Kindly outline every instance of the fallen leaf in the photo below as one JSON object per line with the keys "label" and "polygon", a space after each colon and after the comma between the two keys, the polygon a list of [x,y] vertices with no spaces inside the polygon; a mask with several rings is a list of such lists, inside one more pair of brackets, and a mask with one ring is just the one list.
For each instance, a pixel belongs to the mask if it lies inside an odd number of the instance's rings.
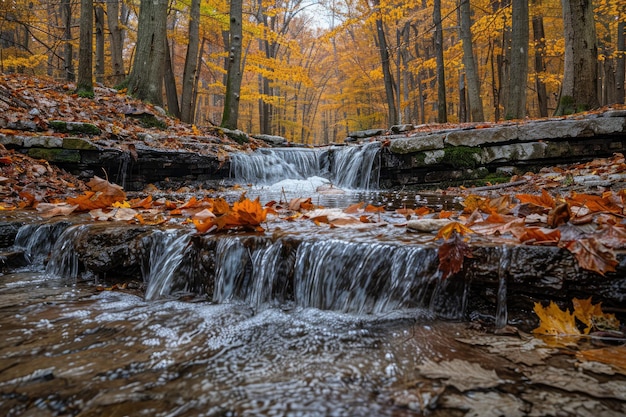
{"label": "fallen leaf", "polygon": [[622,345],[618,346],[614,346],[596,349],[587,350],[583,350],[577,353],[577,359],[598,362],[610,365],[619,372],[624,375],[626,375],[626,345]]}
{"label": "fallen leaf", "polygon": [[431,360],[427,360],[421,365],[417,366],[418,371],[425,377],[430,378],[443,379],[445,384],[452,386],[462,392],[478,389],[484,389],[496,387],[506,382],[499,378],[494,370],[487,370],[478,364],[458,359],[447,361],[435,362]]}
{"label": "fallen leaf", "polygon": [[79,206],[66,203],[58,203],[54,204],[48,203],[39,203],[36,208],[40,216],[44,218],[49,218],[57,216],[66,216],[70,214],[76,210]]}
{"label": "fallen leaf", "polygon": [[[584,334],[589,334],[591,330],[619,330],[619,322],[614,314],[603,313],[601,307],[601,303],[593,304],[591,302],[591,296],[587,299],[579,299],[575,298],[572,300],[574,308],[574,314],[577,319],[587,326],[583,331]],[[598,323],[602,323],[601,326],[603,328],[598,329]]]}
{"label": "fallen leaf", "polygon": [[579,265],[583,268],[604,275],[609,272],[615,272],[615,268],[619,263],[616,259],[614,251],[604,245],[596,238],[591,237],[589,238],[584,238],[567,242],[562,246],[573,253],[577,260]]}
{"label": "fallen leaf", "polygon": [[456,233],[462,235],[474,233],[472,229],[471,229],[459,222],[453,221],[447,224],[440,229],[435,239],[441,239],[439,238],[448,239],[451,237],[453,233]]}
{"label": "fallen leaf", "polygon": [[540,196],[525,194],[517,194],[516,197],[522,203],[529,203],[538,206],[550,209],[555,206],[555,199],[544,189],[542,189],[542,195]]}
{"label": "fallen leaf", "polygon": [[575,321],[575,315],[567,310],[563,311],[552,300],[547,307],[543,307],[539,302],[534,304],[534,310],[540,320],[540,326],[533,330],[533,333],[554,336],[563,336],[580,335],[581,333],[577,327]]}
{"label": "fallen leaf", "polygon": [[463,267],[464,259],[473,257],[471,249],[467,243],[459,233],[453,232],[451,237],[438,247],[439,268],[442,272],[442,280],[461,271]]}

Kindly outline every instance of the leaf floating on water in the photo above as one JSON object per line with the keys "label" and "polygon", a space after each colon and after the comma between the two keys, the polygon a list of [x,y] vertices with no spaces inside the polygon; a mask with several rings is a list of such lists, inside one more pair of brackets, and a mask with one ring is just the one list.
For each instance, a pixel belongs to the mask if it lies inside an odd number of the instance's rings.
{"label": "leaf floating on water", "polygon": [[581,333],[577,327],[575,321],[575,315],[567,310],[564,311],[559,308],[558,305],[551,301],[547,307],[543,307],[540,303],[534,303],[534,310],[540,320],[540,326],[532,331],[534,332],[532,333],[555,336],[563,336],[580,335]]}
{"label": "leaf floating on water", "polygon": [[614,346],[596,349],[587,350],[583,350],[577,353],[577,358],[581,360],[597,362],[610,365],[614,369],[621,374],[626,375],[626,345],[619,346]]}
{"label": "leaf floating on water", "polygon": [[587,326],[584,330],[584,334],[589,334],[591,330],[609,331],[614,330],[619,332],[620,324],[614,314],[603,313],[601,307],[601,303],[592,304],[590,296],[588,299],[579,299],[575,298],[572,300],[574,308],[574,313],[575,317]]}

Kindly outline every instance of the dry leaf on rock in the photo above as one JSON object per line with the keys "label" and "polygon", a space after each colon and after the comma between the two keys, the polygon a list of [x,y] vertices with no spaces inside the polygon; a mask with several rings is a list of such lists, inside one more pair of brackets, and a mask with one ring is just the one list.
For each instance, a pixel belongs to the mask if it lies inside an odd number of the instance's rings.
{"label": "dry leaf on rock", "polygon": [[424,376],[428,378],[443,379],[445,384],[452,386],[463,392],[471,390],[490,388],[495,387],[505,382],[504,380],[500,379],[494,370],[489,370],[485,369],[478,364],[458,359],[454,359],[449,361],[442,361],[438,363],[427,359],[422,365],[417,366],[418,371]]}
{"label": "dry leaf on rock", "polygon": [[474,392],[464,395],[445,395],[441,401],[442,407],[460,409],[466,411],[465,417],[527,417],[527,404],[513,395],[490,391],[488,392]]}
{"label": "dry leaf on rock", "polygon": [[70,214],[75,211],[79,206],[66,203],[58,203],[54,204],[48,203],[39,203],[36,208],[40,216],[44,218],[49,218],[57,216],[66,216]]}
{"label": "dry leaf on rock", "polygon": [[619,263],[616,259],[614,251],[602,244],[598,239],[591,237],[568,242],[562,245],[575,255],[579,265],[585,269],[604,275],[609,272],[615,272],[615,268]]}
{"label": "dry leaf on rock", "polygon": [[622,401],[626,401],[626,381],[620,380],[611,380],[602,383],[597,379],[587,374],[581,372],[552,367],[533,367],[523,372],[524,374],[532,384],[545,385],[569,392],[577,392],[599,398],[613,398]]}

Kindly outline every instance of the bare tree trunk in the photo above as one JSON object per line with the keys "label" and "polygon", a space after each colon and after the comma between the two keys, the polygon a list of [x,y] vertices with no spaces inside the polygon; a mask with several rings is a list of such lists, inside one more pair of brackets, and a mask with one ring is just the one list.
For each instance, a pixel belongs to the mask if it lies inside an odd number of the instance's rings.
{"label": "bare tree trunk", "polygon": [[375,22],[380,57],[383,75],[388,112],[389,124],[393,125],[397,123],[397,115],[393,84],[394,82],[391,74],[390,65],[390,60],[384,28],[381,13],[379,9],[380,4],[378,0],[374,0],[374,5],[377,10],[378,16]]}
{"label": "bare tree trunk", "polygon": [[242,48],[242,0],[230,0],[230,22],[229,45],[229,56],[225,98],[224,103],[224,109],[221,126],[230,129],[237,129],[238,121],[240,98],[240,90],[243,73],[241,66]]}
{"label": "bare tree trunk", "polygon": [[165,41],[165,58],[164,81],[165,91],[168,111],[176,117],[180,119],[181,115],[178,99],[178,95],[175,76],[171,57],[172,52],[167,39]]}
{"label": "bare tree trunk", "polygon": [[75,80],[75,76],[73,58],[73,51],[71,30],[72,22],[72,13],[70,0],[61,0],[61,11],[64,29],[63,37],[64,43],[64,65],[65,79],[69,81]]}
{"label": "bare tree trunk", "polygon": [[93,0],[81,0],[80,23],[79,50],[79,60],[77,86],[76,91],[80,94],[89,95],[93,96],[93,71],[92,67],[93,39],[93,27],[94,15]]}
{"label": "bare tree trunk", "polygon": [[138,23],[138,28],[136,48],[136,52],[131,72],[128,81],[128,93],[140,99],[159,105],[163,105],[163,83],[165,68],[167,11],[168,1],[164,0],[145,1],[141,1]]}
{"label": "bare tree trunk", "polygon": [[433,15],[433,20],[435,28],[434,39],[436,59],[437,75],[438,108],[438,116],[437,121],[440,123],[447,123],[447,117],[446,91],[445,78],[445,72],[443,52],[443,35],[441,17],[441,0],[434,0]]}
{"label": "bare tree trunk", "polygon": [[114,86],[119,84],[125,79],[125,73],[123,57],[123,46],[124,32],[120,24],[120,7],[119,0],[109,0],[106,2],[107,12],[107,21],[110,34],[110,41],[111,57],[112,71],[111,82]]}
{"label": "bare tree trunk", "polygon": [[95,13],[95,40],[96,51],[95,55],[96,59],[95,66],[95,78],[97,83],[104,84],[104,78],[105,55],[104,46],[105,43],[104,38],[104,11],[102,2],[98,2],[94,9]]}
{"label": "bare tree trunk", "polygon": [[565,46],[564,63],[564,75],[556,114],[561,115],[588,110],[599,107],[598,94],[597,42],[593,6],[591,0],[562,0],[563,12]]}
{"label": "bare tree trunk", "polygon": [[191,107],[194,101],[193,96],[195,85],[199,46],[199,31],[200,9],[200,0],[192,0],[191,4],[189,26],[189,41],[186,56],[182,83],[181,106],[181,121],[188,123],[193,123],[195,114],[195,108]]}
{"label": "bare tree trunk", "polygon": [[465,69],[465,74],[467,81],[467,89],[469,105],[469,114],[471,121],[484,121],[483,105],[481,97],[480,84],[477,68],[474,57],[472,36],[471,27],[471,9],[469,0],[461,0],[459,5],[460,9],[460,36],[462,40],[463,48],[463,61]]}
{"label": "bare tree trunk", "polygon": [[526,115],[526,96],[528,72],[528,55],[529,33],[529,17],[528,0],[512,0],[512,36],[511,59],[511,69],[509,81],[509,92],[506,111],[506,119],[523,119]]}
{"label": "bare tree trunk", "polygon": [[626,44],[625,40],[626,36],[626,22],[623,21],[618,23],[617,34],[617,49],[623,53],[617,57],[616,70],[616,103],[625,103],[625,97],[626,59]]}
{"label": "bare tree trunk", "polygon": [[548,117],[546,84],[541,80],[541,74],[545,73],[546,67],[545,68],[544,53],[546,44],[545,39],[543,16],[538,15],[533,17],[532,21],[533,31],[533,39],[535,43],[535,54],[534,58],[535,74],[535,82],[537,93],[539,112],[540,117]]}

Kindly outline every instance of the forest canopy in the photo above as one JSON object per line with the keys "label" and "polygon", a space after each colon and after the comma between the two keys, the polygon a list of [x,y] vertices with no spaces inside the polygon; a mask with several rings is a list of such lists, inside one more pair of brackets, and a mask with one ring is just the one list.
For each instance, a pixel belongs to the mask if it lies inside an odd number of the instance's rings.
{"label": "forest canopy", "polygon": [[[596,0],[588,10],[579,10],[572,0],[425,0],[419,1],[380,0],[159,0],[154,3],[164,25],[151,29],[165,38],[162,55],[146,57],[144,52],[153,48],[142,43],[141,0],[30,0],[16,0],[0,4],[0,71],[26,73],[80,84],[81,78],[126,91],[141,98],[141,89],[151,89],[148,99],[184,121],[200,126],[221,124],[226,102],[237,104],[236,120],[227,124],[247,132],[280,135],[294,142],[320,144],[341,141],[350,131],[408,123],[474,122],[543,117],[587,110],[599,106],[624,103],[626,3],[620,0]],[[228,74],[241,77],[239,86],[227,96]],[[148,86],[137,86],[132,74],[139,74],[143,64],[141,79],[154,78]],[[86,27],[83,14],[93,8],[92,28]],[[235,6],[240,5],[240,28],[236,25]],[[592,24],[584,25],[590,15]]]}

